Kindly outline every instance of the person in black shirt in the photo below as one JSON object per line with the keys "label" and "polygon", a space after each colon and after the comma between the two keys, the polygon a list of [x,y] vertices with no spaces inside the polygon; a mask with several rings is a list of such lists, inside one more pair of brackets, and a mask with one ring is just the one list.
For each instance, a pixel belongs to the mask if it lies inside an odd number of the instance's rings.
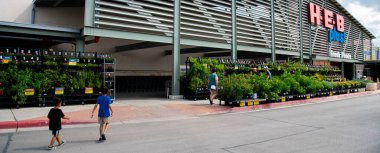
{"label": "person in black shirt", "polygon": [[54,147],[55,140],[57,140],[59,146],[63,145],[65,142],[61,140],[59,133],[59,129],[60,131],[62,128],[61,122],[61,118],[70,120],[69,119],[69,117],[65,116],[61,109],[60,108],[62,101],[62,100],[58,98],[54,98],[53,101],[55,105],[49,112],[48,116],[49,120],[49,130],[51,130],[53,135],[51,139],[50,146],[49,144],[48,149],[53,149]]}

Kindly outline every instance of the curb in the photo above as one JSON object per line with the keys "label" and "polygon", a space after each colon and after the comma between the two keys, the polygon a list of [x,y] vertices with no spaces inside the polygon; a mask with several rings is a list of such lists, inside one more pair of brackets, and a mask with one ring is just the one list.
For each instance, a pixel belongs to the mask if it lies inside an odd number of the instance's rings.
{"label": "curb", "polygon": [[337,101],[342,100],[370,95],[379,94],[380,92],[380,91],[369,91],[365,92],[361,92],[357,93],[345,94],[331,96],[315,98],[309,99],[295,100],[284,102],[271,103],[267,104],[262,104],[250,106],[238,107],[233,107],[214,111],[207,114],[204,115],[215,114],[216,114],[232,112],[249,111],[256,110],[271,109],[287,107],[292,106],[297,106],[305,104],[321,103]]}
{"label": "curb", "polygon": [[[49,125],[49,121],[47,120],[24,120],[20,121],[10,121],[0,122],[0,129],[23,128],[40,127],[48,126]],[[90,120],[78,120],[76,121],[61,121],[62,125],[69,125],[86,124],[90,124],[97,123],[96,121]]]}
{"label": "curb", "polygon": [[[309,99],[297,100],[282,102],[265,104],[253,105],[254,106],[236,107],[222,108],[203,114],[198,115],[200,116],[205,115],[218,114],[234,112],[250,111],[254,110],[258,110],[271,109],[287,107],[292,106],[297,106],[305,104],[321,103],[337,101],[342,100],[359,97],[365,96],[369,95],[380,94],[380,91],[370,91],[368,92],[363,92],[347,94],[338,95],[323,97]],[[32,120],[10,121],[6,121],[0,122],[0,129],[15,129],[22,128],[43,127],[48,126],[49,121],[47,120]],[[98,122],[95,120],[61,120],[62,125],[70,125],[87,124],[92,124]]]}

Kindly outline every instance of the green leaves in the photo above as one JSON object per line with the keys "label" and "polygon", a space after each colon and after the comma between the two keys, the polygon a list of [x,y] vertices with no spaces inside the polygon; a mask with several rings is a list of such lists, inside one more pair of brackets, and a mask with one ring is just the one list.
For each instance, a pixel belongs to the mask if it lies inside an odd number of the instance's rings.
{"label": "green leaves", "polygon": [[[70,93],[74,93],[75,90],[81,90],[87,87],[101,88],[102,82],[101,76],[99,72],[80,70],[72,71],[74,70],[68,70],[56,67],[56,62],[50,61],[49,69],[44,69],[37,71],[40,69],[35,69],[18,67],[16,64],[1,65],[0,78],[0,82],[2,82],[10,84],[9,88],[11,96],[13,101],[19,104],[25,104],[27,99],[25,95],[25,89],[31,88],[35,89],[39,93],[45,93],[50,90],[54,89],[54,87],[65,87]],[[56,68],[52,68],[52,66]]]}
{"label": "green leaves", "polygon": [[253,86],[252,86],[250,78],[251,78],[251,75],[245,74],[233,74],[226,77],[221,80],[219,84],[222,88],[223,89],[219,90],[219,94],[222,94],[227,99],[240,100],[245,96],[247,96],[253,94]]}
{"label": "green leaves", "polygon": [[[17,75],[13,76],[13,79],[11,80],[12,84],[11,88],[12,100],[17,102],[19,104],[25,104],[26,102],[26,97],[24,93],[26,88],[33,88],[33,74],[31,69],[27,69],[23,70],[19,70],[17,73]],[[14,70],[9,70],[12,71]]]}
{"label": "green leaves", "polygon": [[[190,82],[188,88],[193,91],[200,87],[206,86],[208,76],[210,68],[216,68],[220,82],[219,84],[222,88],[219,92],[223,97],[228,99],[239,100],[253,93],[258,93],[260,97],[270,100],[279,100],[279,96],[284,94],[295,95],[314,94],[318,92],[324,92],[332,90],[365,87],[367,82],[360,80],[340,82],[328,82],[323,80],[336,76],[336,74],[341,74],[339,68],[325,65],[321,66],[309,65],[302,64],[298,61],[287,60],[287,63],[276,63],[271,62],[267,63],[262,62],[260,63],[241,62],[235,63],[223,62],[222,59],[220,64],[218,60],[213,59],[197,58],[189,58],[190,64],[190,69],[187,77]],[[252,75],[250,68],[268,66],[273,74],[272,79],[268,79],[261,69],[260,75]],[[228,75],[224,77],[222,74]]]}
{"label": "green leaves", "polygon": [[204,58],[199,60],[199,59],[189,57],[190,64],[190,68],[188,72],[188,76],[186,77],[190,78],[189,83],[188,89],[193,92],[198,88],[205,87],[207,86],[208,76],[210,73],[210,68],[215,68],[218,75],[219,79],[221,79],[220,77],[222,76],[221,73],[224,72],[225,68],[223,64],[219,64],[218,60],[214,59],[206,59]]}
{"label": "green leaves", "polygon": [[204,87],[206,86],[205,82],[201,79],[195,76],[193,76],[190,80],[190,84],[189,88],[191,91],[195,91],[198,89],[196,88]]}

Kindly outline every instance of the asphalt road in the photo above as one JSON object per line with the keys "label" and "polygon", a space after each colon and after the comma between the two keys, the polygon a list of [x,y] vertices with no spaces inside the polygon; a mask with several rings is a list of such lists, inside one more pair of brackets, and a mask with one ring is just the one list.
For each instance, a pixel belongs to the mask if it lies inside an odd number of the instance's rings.
{"label": "asphalt road", "polygon": [[[297,153],[380,153],[380,95],[369,96],[340,101],[264,111],[255,111],[204,116],[197,118],[158,122],[112,125],[109,132],[108,140],[102,143],[97,142],[98,136],[98,127],[65,128],[60,134],[69,142],[64,146],[52,151],[53,152],[78,153],[191,153]],[[0,153],[23,153],[48,152],[46,148],[51,137],[51,133],[46,130],[0,134]]]}

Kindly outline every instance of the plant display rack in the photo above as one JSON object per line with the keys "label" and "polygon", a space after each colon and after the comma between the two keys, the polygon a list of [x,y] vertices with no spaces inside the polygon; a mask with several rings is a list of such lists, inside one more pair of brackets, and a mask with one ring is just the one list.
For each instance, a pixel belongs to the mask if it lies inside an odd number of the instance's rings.
{"label": "plant display rack", "polygon": [[[62,51],[51,51],[40,49],[8,48],[0,48],[0,107],[8,106],[12,107],[27,106],[39,106],[52,105],[52,100],[54,96],[62,99],[64,105],[71,103],[91,103],[95,102],[102,87],[107,87],[112,88],[110,94],[115,100],[115,89],[114,85],[115,79],[114,73],[115,67],[114,60],[111,55],[92,52],[81,53]],[[107,73],[112,74],[110,78]]]}
{"label": "plant display rack", "polygon": [[[97,58],[103,59],[103,66],[102,64],[103,70],[102,75],[103,79],[103,83],[102,86],[107,88],[108,90],[109,88],[109,94],[108,94],[113,100],[114,102],[116,99],[115,95],[116,89],[116,82],[115,75],[116,63],[115,59],[113,59],[109,60],[108,55],[98,55],[101,56]],[[107,57],[104,57],[105,56]]]}
{"label": "plant display rack", "polygon": [[[317,66],[304,64],[294,61],[289,61],[278,63],[270,63],[262,61],[248,60],[238,60],[234,61],[227,59],[188,58],[187,62],[186,75],[181,77],[182,85],[184,90],[185,98],[197,100],[200,96],[208,97],[208,95],[198,95],[200,88],[207,91],[207,77],[210,73],[210,68],[215,68],[219,79],[218,98],[222,101],[233,106],[245,106],[252,103],[250,101],[260,101],[260,103],[283,102],[288,100],[301,99],[307,99],[315,97],[328,96],[357,92],[366,86],[367,80],[356,80],[348,81],[340,76],[341,71],[338,67],[326,66]],[[264,67],[268,67],[272,75],[271,79],[268,79]],[[253,69],[257,69],[259,73],[253,73]]]}

